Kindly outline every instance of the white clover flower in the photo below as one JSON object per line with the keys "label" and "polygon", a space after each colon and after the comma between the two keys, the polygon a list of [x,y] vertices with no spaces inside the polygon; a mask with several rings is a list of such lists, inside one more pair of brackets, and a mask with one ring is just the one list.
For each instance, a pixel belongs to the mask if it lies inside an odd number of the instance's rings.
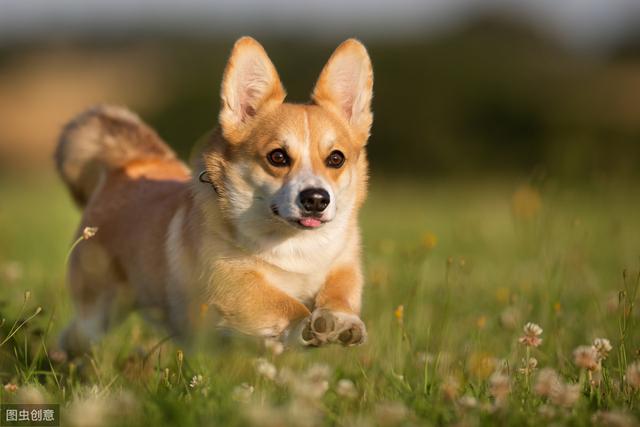
{"label": "white clover flower", "polygon": [[540,396],[545,397],[550,397],[557,393],[561,391],[563,384],[559,376],[555,370],[551,368],[543,368],[537,376],[536,382],[534,386],[534,392]]}
{"label": "white clover flower", "polygon": [[284,344],[280,341],[275,339],[269,338],[264,341],[265,347],[267,350],[275,356],[277,356],[283,353],[284,349]]}
{"label": "white clover flower", "polygon": [[324,381],[328,380],[331,374],[331,369],[328,365],[324,364],[314,364],[305,372],[304,376],[307,380],[314,381]]}
{"label": "white clover flower", "polygon": [[82,238],[85,240],[87,240],[93,237],[97,234],[98,230],[98,227],[85,227],[83,230],[82,234]]}
{"label": "white clover flower", "polygon": [[523,359],[522,361],[523,367],[519,369],[519,373],[520,372],[527,375],[531,374],[536,368],[538,364],[537,358],[531,357],[528,359]]}
{"label": "white clover flower", "polygon": [[579,398],[581,393],[581,388],[580,384],[563,384],[562,387],[551,395],[551,400],[555,405],[560,406],[566,408],[571,408],[575,405]]}
{"label": "white clover flower", "polygon": [[[294,373],[291,369],[284,367],[279,371],[275,377],[275,382],[280,385],[288,387],[291,391],[295,398],[301,399],[305,401],[312,401],[321,398],[326,393],[329,388],[329,382],[330,370],[328,366],[317,364],[311,366],[305,373]],[[337,384],[340,387],[341,381]],[[340,388],[337,391],[339,392]]]}
{"label": "white clover flower", "polygon": [[331,374],[331,370],[327,365],[321,364],[313,364],[307,371],[302,374],[296,374],[285,367],[281,371],[275,380],[280,384],[285,385],[290,389],[294,396],[305,401],[311,401],[319,399],[326,393],[329,388],[329,378]]}
{"label": "white clover flower", "polygon": [[505,374],[499,371],[495,371],[489,379],[489,392],[491,396],[495,398],[496,404],[498,406],[503,406],[506,402],[508,396],[511,390],[511,386],[509,377]]}
{"label": "white clover flower", "polygon": [[539,336],[543,333],[543,329],[538,325],[532,322],[528,322],[523,328],[525,335],[530,336]]}
{"label": "white clover flower", "polygon": [[302,380],[294,383],[292,389],[293,393],[298,397],[305,399],[312,400],[316,400],[321,398],[326,393],[329,388],[328,382],[323,380],[314,382]]}
{"label": "white clover flower", "polygon": [[596,349],[600,361],[606,360],[609,354],[612,349],[612,347],[609,340],[605,338],[596,338],[593,343],[593,347]]}
{"label": "white clover flower", "polygon": [[600,361],[598,353],[595,347],[591,346],[584,346],[584,345],[576,348],[573,353],[574,361],[575,365],[579,367],[590,371],[594,371],[599,369],[600,365]]}
{"label": "white clover flower", "polygon": [[351,380],[347,379],[340,379],[336,386],[336,392],[339,396],[344,397],[350,399],[354,399],[358,397],[358,393],[354,384]]}
{"label": "white clover flower", "polygon": [[263,358],[259,358],[254,362],[254,366],[258,374],[270,380],[275,380],[277,373],[277,369],[274,365]]}
{"label": "white clover flower", "polygon": [[191,388],[195,388],[202,384],[204,380],[204,377],[201,375],[197,375],[193,376],[189,384],[189,385]]}
{"label": "white clover flower", "polygon": [[519,342],[527,346],[532,347],[538,347],[542,342],[542,338],[539,337],[543,333],[543,329],[538,325],[529,321],[523,328],[524,335],[519,338]]}
{"label": "white clover flower", "polygon": [[626,381],[632,388],[636,389],[640,389],[640,362],[636,362],[630,365],[629,365],[626,371]]}

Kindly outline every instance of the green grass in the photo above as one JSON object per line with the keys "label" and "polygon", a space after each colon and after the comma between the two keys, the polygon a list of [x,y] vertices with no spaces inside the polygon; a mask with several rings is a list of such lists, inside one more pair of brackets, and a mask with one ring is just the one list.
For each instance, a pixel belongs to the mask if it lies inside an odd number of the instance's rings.
{"label": "green grass", "polygon": [[[217,337],[179,358],[179,345],[162,341],[165,335],[134,316],[107,336],[92,354],[76,365],[52,363],[46,355],[55,345],[55,338],[72,314],[64,279],[64,261],[79,216],[60,184],[0,182],[0,318],[6,319],[0,330],[0,343],[40,306],[43,310],[0,346],[0,383],[18,385],[17,392],[0,389],[1,402],[30,402],[42,400],[61,404],[64,425],[283,425],[410,425],[463,423],[489,425],[590,424],[594,418],[610,422],[611,411],[640,419],[640,395],[629,387],[623,377],[626,367],[640,356],[639,310],[633,304],[640,264],[640,203],[635,188],[602,183],[590,189],[572,190],[548,183],[541,191],[541,206],[536,209],[536,194],[525,193],[517,205],[531,214],[513,213],[513,195],[519,183],[507,180],[482,183],[446,182],[405,183],[376,180],[362,216],[367,283],[362,314],[369,331],[369,343],[359,348],[288,349],[281,356],[270,353],[260,342],[240,337]],[[581,395],[572,407],[559,407],[534,391],[538,371],[548,366],[557,370],[565,383],[579,384]],[[591,343],[595,337],[607,337],[614,347],[599,374],[603,380],[592,385],[573,361],[573,348]],[[542,345],[529,352],[539,363],[529,379],[519,371],[527,349],[517,341],[529,320],[544,328]],[[498,370],[509,377],[510,392],[505,401],[492,396],[491,375]],[[256,373],[255,360],[261,357],[274,364],[279,374],[275,381]],[[339,394],[341,379],[350,379],[356,387],[350,398]],[[398,305],[405,307],[401,322],[395,314]],[[476,407],[468,407],[468,396],[476,398]],[[500,377],[492,376],[495,395]],[[193,376],[203,376],[192,388]],[[26,290],[32,292],[24,304]]]}

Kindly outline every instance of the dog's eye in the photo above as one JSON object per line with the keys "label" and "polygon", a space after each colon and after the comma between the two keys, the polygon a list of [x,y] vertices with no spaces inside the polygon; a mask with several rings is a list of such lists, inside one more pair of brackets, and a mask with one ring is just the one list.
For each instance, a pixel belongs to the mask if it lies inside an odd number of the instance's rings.
{"label": "dog's eye", "polygon": [[338,150],[333,150],[327,158],[326,161],[327,166],[330,167],[335,168],[339,168],[343,165],[345,161],[345,157],[343,153],[342,152]]}
{"label": "dog's eye", "polygon": [[275,149],[267,154],[267,158],[270,163],[274,166],[279,167],[283,167],[289,165],[289,158],[286,152],[282,149]]}

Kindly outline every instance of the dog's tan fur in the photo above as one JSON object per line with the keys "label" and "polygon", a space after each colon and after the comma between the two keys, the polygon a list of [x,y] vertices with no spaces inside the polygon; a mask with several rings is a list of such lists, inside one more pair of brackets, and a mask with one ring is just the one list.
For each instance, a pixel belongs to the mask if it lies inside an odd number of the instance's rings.
{"label": "dog's tan fur", "polygon": [[[132,307],[140,308],[151,317],[160,319],[177,335],[188,335],[198,321],[203,306],[211,306],[219,316],[220,325],[258,336],[282,336],[296,332],[306,344],[317,345],[334,342],[350,345],[363,342],[367,332],[359,317],[363,282],[357,214],[366,196],[367,166],[365,148],[371,124],[372,70],[367,52],[360,42],[350,39],[338,47],[322,71],[308,106],[284,103],[285,93],[276,71],[261,45],[247,36],[236,42],[224,73],[221,94],[220,128],[212,133],[192,175],[160,138],[132,113],[116,107],[98,107],[82,114],[65,128],[56,155],[58,167],[73,196],[84,209],[78,234],[87,226],[98,227],[98,234],[77,246],[70,259],[69,282],[78,315],[61,338],[64,349],[76,353],[84,350]],[[286,191],[303,178],[329,186],[336,204],[326,213],[327,223],[310,231],[292,226],[273,209],[272,199],[288,208]],[[288,167],[275,167],[266,160],[268,152],[283,147],[293,160]],[[341,150],[347,160],[342,168],[329,168],[325,161],[331,150]],[[198,181],[201,169],[212,185]]]}

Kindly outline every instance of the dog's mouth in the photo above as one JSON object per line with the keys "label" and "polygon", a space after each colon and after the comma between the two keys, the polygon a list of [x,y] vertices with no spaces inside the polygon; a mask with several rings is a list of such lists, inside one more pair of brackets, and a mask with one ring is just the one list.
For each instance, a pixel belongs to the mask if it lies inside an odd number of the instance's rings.
{"label": "dog's mouth", "polygon": [[303,217],[295,221],[297,225],[298,224],[302,227],[306,229],[310,229],[317,228],[324,224],[325,223],[321,220],[317,218],[311,217]]}
{"label": "dog's mouth", "polygon": [[318,228],[327,222],[318,217],[310,216],[303,216],[299,218],[285,218],[280,215],[277,205],[271,205],[271,211],[276,217],[281,219],[287,223],[297,228],[308,230]]}

